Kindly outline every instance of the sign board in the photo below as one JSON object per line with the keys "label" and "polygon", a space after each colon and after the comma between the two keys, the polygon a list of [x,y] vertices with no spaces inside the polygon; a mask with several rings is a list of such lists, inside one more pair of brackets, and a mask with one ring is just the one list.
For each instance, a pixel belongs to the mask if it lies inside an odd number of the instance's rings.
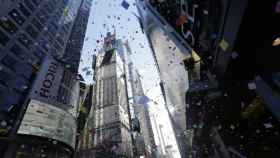
{"label": "sign board", "polygon": [[75,146],[76,126],[76,122],[73,116],[70,114],[61,109],[46,103],[41,102],[36,100],[32,100],[29,104],[26,112],[19,129],[18,134],[32,135],[54,139],[65,143],[69,145],[74,148]]}
{"label": "sign board", "polygon": [[[61,63],[50,57],[47,57],[44,61],[42,65],[42,67],[38,74],[32,89],[30,97],[32,99],[47,103],[52,105],[63,109],[68,112],[73,111],[73,109],[77,108],[78,103],[79,89],[79,82],[77,79],[76,75],[70,72],[70,71],[63,67]],[[73,115],[77,115],[74,112]]]}

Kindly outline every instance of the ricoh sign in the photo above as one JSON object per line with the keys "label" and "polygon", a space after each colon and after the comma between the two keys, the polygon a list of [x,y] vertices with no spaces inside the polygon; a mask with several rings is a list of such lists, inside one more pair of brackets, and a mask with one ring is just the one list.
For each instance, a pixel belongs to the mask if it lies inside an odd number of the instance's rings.
{"label": "ricoh sign", "polygon": [[55,80],[57,76],[56,77],[56,73],[58,68],[58,63],[57,63],[53,61],[51,61],[46,74],[44,76],[44,80],[42,80],[42,84],[40,85],[42,85],[39,91],[39,95],[44,98],[47,98],[51,96],[50,91],[51,93],[51,87],[52,89]]}
{"label": "ricoh sign", "polygon": [[57,97],[59,96],[58,92],[60,87],[64,69],[59,62],[58,62],[54,59],[50,57],[49,57],[45,59],[45,60],[40,71],[39,72],[34,85],[32,91],[30,98],[45,102],[51,104],[56,105],[57,103]]}

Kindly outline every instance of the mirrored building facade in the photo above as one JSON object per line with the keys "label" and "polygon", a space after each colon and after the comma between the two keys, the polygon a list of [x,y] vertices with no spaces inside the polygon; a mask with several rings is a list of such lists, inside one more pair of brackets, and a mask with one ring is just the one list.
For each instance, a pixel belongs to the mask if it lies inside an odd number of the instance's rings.
{"label": "mirrored building facade", "polygon": [[[55,138],[49,138],[45,135],[35,134],[29,134],[26,130],[22,136],[18,130],[22,124],[21,119],[26,120],[28,115],[33,112],[32,107],[36,108],[37,104],[43,107],[52,107],[59,108],[50,110],[69,114],[73,124],[75,124],[76,111],[77,107],[78,86],[75,71],[67,69],[72,62],[66,63],[67,55],[71,56],[71,59],[79,61],[80,56],[78,55],[74,58],[70,54],[71,49],[65,50],[70,44],[65,42],[72,38],[71,35],[74,30],[85,30],[87,25],[75,26],[74,24],[77,19],[77,15],[82,11],[85,16],[83,18],[85,24],[88,16],[85,12],[89,12],[90,0],[16,0],[12,1],[1,1],[0,10],[0,50],[1,52],[0,59],[0,122],[1,120],[0,133],[1,137],[8,138],[1,141],[0,150],[0,154],[3,156],[7,146],[9,148],[8,155],[15,153],[14,150],[18,150],[22,157],[31,157],[27,155],[33,153],[29,151],[42,150],[36,148],[31,144],[44,142],[38,140],[53,139],[47,142],[54,140],[56,144],[64,144],[66,151],[70,156],[74,146]],[[9,144],[9,140],[21,140],[19,144],[13,143],[11,149],[9,145],[2,145],[2,143]],[[50,147],[44,147],[44,151],[54,154],[56,148],[50,149],[51,145],[45,144]],[[33,137],[35,142],[30,141],[30,143],[24,144],[25,140],[29,140]],[[78,69],[78,65],[73,63],[74,69]],[[46,132],[44,125],[40,131]],[[81,54],[80,51],[75,50],[76,54]],[[86,6],[87,10],[81,8],[81,6]],[[83,41],[82,35],[79,40]],[[43,156],[49,154],[42,154]]]}

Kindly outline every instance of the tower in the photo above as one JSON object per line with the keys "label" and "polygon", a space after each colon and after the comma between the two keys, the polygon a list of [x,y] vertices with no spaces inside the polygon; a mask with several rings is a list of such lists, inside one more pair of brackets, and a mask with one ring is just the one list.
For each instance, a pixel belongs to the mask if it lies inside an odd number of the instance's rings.
{"label": "tower", "polygon": [[97,56],[96,61],[95,77],[96,81],[96,102],[94,106],[95,126],[94,145],[96,149],[96,157],[109,156],[116,155],[124,155],[132,158],[132,142],[130,130],[130,121],[128,107],[126,87],[126,81],[124,77],[125,73],[124,65],[124,61],[122,56],[123,52],[120,52],[121,48],[118,48],[123,45],[118,44],[119,40],[116,40],[116,35],[108,33],[104,40],[104,46]]}

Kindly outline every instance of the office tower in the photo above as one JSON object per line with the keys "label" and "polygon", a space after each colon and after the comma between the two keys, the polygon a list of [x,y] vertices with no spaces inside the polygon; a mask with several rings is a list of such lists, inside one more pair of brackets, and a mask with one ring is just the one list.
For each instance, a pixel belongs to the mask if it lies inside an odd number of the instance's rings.
{"label": "office tower", "polygon": [[140,76],[138,72],[134,66],[130,56],[131,54],[131,49],[129,46],[128,42],[125,44],[127,52],[127,56],[126,60],[128,65],[129,80],[131,85],[133,102],[133,107],[135,118],[135,119],[139,120],[140,128],[140,133],[144,140],[144,147],[145,155],[149,157],[156,157],[157,150],[155,142],[150,118],[149,111],[147,103],[142,103],[139,99],[145,96],[140,78]]}
{"label": "office tower", "polygon": [[[76,99],[78,95],[78,81],[75,74],[64,67],[68,66],[62,58],[67,56],[65,49],[73,28],[74,23],[80,9],[81,4],[87,1],[77,0],[65,0],[61,1],[57,0],[20,0],[15,1],[5,1],[1,2],[0,11],[0,49],[1,53],[0,60],[0,110],[0,117],[1,121],[0,134],[8,139],[1,140],[0,151],[2,156],[9,146],[9,154],[13,153],[20,154],[34,154],[35,150],[40,150],[39,143],[48,142],[47,136],[50,136],[58,146],[61,142],[66,143],[67,149],[66,155],[70,155],[73,146],[72,142],[56,139],[59,135],[48,135],[48,130],[44,127],[40,126],[41,132],[27,131],[29,125],[25,122],[25,131],[17,131],[18,128],[24,129],[19,123],[23,117],[27,119],[35,110],[31,108],[44,108],[57,112],[54,117],[61,115],[69,116],[69,123],[75,124],[74,117],[76,117],[75,109],[77,108]],[[45,152],[41,155],[55,154],[55,149],[49,150],[49,147],[41,146]],[[29,144],[25,144],[21,145],[7,141],[9,140],[21,140],[25,143],[28,139]],[[32,137],[38,143],[36,147],[33,146]],[[73,130],[75,125],[69,125]],[[49,132],[52,133],[61,132],[63,131]],[[75,131],[71,131],[73,135],[75,135]],[[40,136],[34,138],[32,135]],[[57,150],[65,150],[63,149],[57,148]],[[25,109],[27,111],[24,117]]]}
{"label": "office tower", "polygon": [[180,151],[182,158],[186,155],[185,143],[186,137],[185,133],[186,127],[186,118],[185,111],[186,105],[185,98],[185,94],[189,87],[188,80],[188,73],[184,65],[184,61],[191,57],[192,50],[191,48],[176,31],[157,11],[148,1],[138,1],[137,6],[140,15],[141,23],[149,41],[160,76],[161,81],[160,85],[162,90],[163,95],[165,96],[166,106],[172,125],[175,135]]}
{"label": "office tower", "polygon": [[90,13],[90,9],[92,4],[92,0],[83,0],[83,1],[79,9],[78,14],[75,20],[72,30],[71,34],[67,43],[67,46],[65,52],[67,52],[63,57],[63,59],[69,67],[67,67],[73,71],[73,72],[77,73],[80,61],[81,53],[84,41],[86,30],[88,22],[89,15]]}
{"label": "office tower", "polygon": [[[190,87],[186,95],[187,134],[192,138],[187,145],[187,155],[195,157],[272,157],[279,154],[279,120],[279,109],[276,105],[279,101],[279,72],[280,68],[276,61],[279,57],[279,24],[274,22],[279,18],[279,2],[275,0],[269,2],[220,0],[192,1],[193,0],[171,2],[166,0],[162,1],[150,0],[149,3],[152,8],[151,10],[148,4],[147,8],[156,14],[160,14],[162,18],[161,22],[167,21],[178,34],[180,38],[187,42],[192,47],[191,58],[183,61],[189,73]],[[259,23],[258,16],[265,17],[265,22]],[[268,52],[269,56],[264,53]]]}
{"label": "office tower", "polygon": [[96,83],[96,97],[95,95],[96,102],[94,106],[95,125],[94,142],[94,146],[96,150],[96,157],[102,157],[119,156],[124,155],[128,157],[133,157],[132,152],[133,152],[132,139],[130,131],[130,119],[128,107],[128,103],[124,65],[124,61],[122,56],[123,52],[119,52],[124,49],[118,47],[123,47],[123,45],[119,44],[120,40],[116,40],[116,35],[108,33],[104,40],[104,46],[97,56],[96,63],[95,75]]}

